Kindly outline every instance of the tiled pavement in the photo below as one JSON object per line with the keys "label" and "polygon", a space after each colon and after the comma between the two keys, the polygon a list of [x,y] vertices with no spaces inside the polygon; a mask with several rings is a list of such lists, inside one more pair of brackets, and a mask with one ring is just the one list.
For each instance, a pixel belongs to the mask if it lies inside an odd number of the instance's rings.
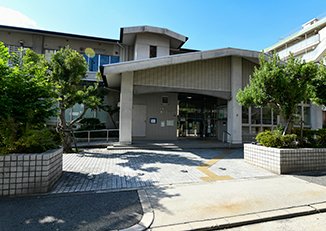
{"label": "tiled pavement", "polygon": [[[63,159],[63,166],[64,174],[54,187],[51,193],[59,193],[89,191],[108,190],[117,190],[135,188],[142,188],[151,186],[202,182],[203,179],[215,181],[221,179],[235,179],[271,176],[275,174],[250,165],[244,162],[242,149],[233,149],[229,150],[221,149],[192,149],[180,151],[168,150],[142,150],[138,149],[124,150],[108,150],[104,148],[99,149],[85,149],[81,154],[64,154]],[[205,171],[201,170],[206,167]],[[227,176],[225,178],[219,176]]]}

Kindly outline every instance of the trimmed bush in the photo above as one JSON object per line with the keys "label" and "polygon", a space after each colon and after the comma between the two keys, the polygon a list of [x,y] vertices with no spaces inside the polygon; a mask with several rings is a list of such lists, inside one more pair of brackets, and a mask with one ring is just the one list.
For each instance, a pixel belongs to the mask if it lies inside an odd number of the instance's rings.
{"label": "trimmed bush", "polygon": [[77,130],[91,130],[104,129],[106,128],[104,124],[100,122],[101,121],[97,118],[83,118],[79,123],[81,124],[81,128]]}
{"label": "trimmed bush", "polygon": [[296,142],[297,136],[296,134],[288,134],[283,136],[281,131],[277,130],[273,130],[275,131],[267,131],[259,133],[256,137],[256,141],[260,144],[267,147],[287,148],[294,147],[296,146]]}
{"label": "trimmed bush", "polygon": [[[322,148],[326,147],[326,130],[325,128],[323,129],[315,130],[305,129],[302,131],[303,137],[299,139],[299,146],[302,147],[318,148]],[[298,138],[301,137],[301,130],[296,128],[297,129],[293,129],[293,131],[297,136]]]}
{"label": "trimmed bush", "polygon": [[4,147],[1,147],[1,150],[0,150],[2,154],[15,153],[40,153],[46,151],[50,149],[53,149],[58,147],[58,141],[55,137],[55,134],[48,129],[47,128],[43,128],[38,130],[34,129],[27,130],[18,140]]}

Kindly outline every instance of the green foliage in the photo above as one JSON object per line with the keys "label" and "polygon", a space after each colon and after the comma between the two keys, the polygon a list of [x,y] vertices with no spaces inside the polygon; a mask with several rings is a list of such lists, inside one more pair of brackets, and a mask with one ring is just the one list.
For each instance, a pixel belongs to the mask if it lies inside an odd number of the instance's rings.
{"label": "green foliage", "polygon": [[105,125],[103,123],[102,124],[98,118],[84,118],[78,122],[81,124],[81,128],[78,130],[92,130],[101,129],[105,129]]}
{"label": "green foliage", "polygon": [[76,104],[76,103],[83,104],[88,108],[92,109],[96,109],[101,102],[101,98],[97,97],[98,91],[98,83],[90,84],[85,84],[82,79],[85,77],[87,69],[87,64],[83,56],[76,51],[68,47],[66,47],[61,49],[53,55],[50,63],[51,77],[51,81],[55,84],[58,100],[60,104],[60,109],[66,109],[70,108]]}
{"label": "green foliage", "polygon": [[27,130],[15,143],[15,147],[14,145],[15,152],[32,153],[39,152],[43,152],[50,149],[57,148],[58,146],[57,142],[55,140],[55,135],[49,129],[43,128],[45,129],[34,130],[36,129]]}
{"label": "green foliage", "polygon": [[43,56],[37,54],[31,50],[20,50],[18,55],[14,53],[10,54],[2,42],[0,42],[0,109],[0,149],[4,152],[11,152],[16,151],[14,145],[30,128],[43,127],[47,118],[55,114],[53,107],[54,103],[54,88],[49,78],[47,62]]}
{"label": "green foliage", "polygon": [[[325,128],[323,129],[316,130],[304,129],[302,132],[302,138],[300,141],[299,146],[301,147],[320,148],[326,148],[326,130]],[[301,135],[301,130],[299,129],[294,129],[293,131],[299,138]]]}
{"label": "green foliage", "polygon": [[322,62],[319,66],[319,68],[317,74],[311,83],[311,87],[313,90],[313,94],[312,101],[318,104],[322,105],[326,105],[326,67],[324,63]]}
{"label": "green foliage", "polygon": [[[87,64],[83,56],[76,51],[68,47],[66,47],[61,49],[52,56],[50,64],[51,76],[51,82],[55,84],[56,88],[57,99],[59,103],[59,117],[60,121],[57,128],[61,135],[62,136],[64,152],[72,152],[72,141],[71,132],[73,125],[81,119],[88,109],[95,109],[102,103],[102,99],[99,95],[98,87],[98,83],[90,84],[86,84],[82,81],[86,74],[87,68]],[[69,122],[66,121],[65,116],[65,111],[77,103],[84,105],[84,111],[79,116],[79,117]]]}
{"label": "green foliage", "polygon": [[296,142],[297,136],[298,135],[292,134],[282,135],[282,132],[278,130],[274,130],[272,131],[267,131],[259,133],[256,137],[256,141],[260,144],[267,147],[287,148],[291,147],[295,147],[296,145],[295,140]]}
{"label": "green foliage", "polygon": [[260,66],[255,69],[248,85],[237,93],[237,99],[240,104],[244,106],[260,106],[258,107],[269,106],[279,109],[281,114],[289,125],[292,121],[292,116],[295,112],[298,104],[311,98],[312,94],[311,87],[309,84],[311,80],[315,78],[318,72],[318,65],[311,62],[306,63],[306,62],[296,59],[292,56],[288,59],[286,63],[280,60],[278,56],[274,55],[271,59],[267,61],[265,56],[261,55],[260,58]]}

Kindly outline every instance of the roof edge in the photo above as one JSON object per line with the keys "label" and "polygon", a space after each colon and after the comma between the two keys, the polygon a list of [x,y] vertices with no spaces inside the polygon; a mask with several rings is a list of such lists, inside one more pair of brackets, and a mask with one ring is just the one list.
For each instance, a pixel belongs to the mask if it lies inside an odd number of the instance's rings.
{"label": "roof edge", "polygon": [[[263,53],[259,51],[248,50],[233,48],[223,48],[219,49],[205,51],[201,51],[181,54],[174,55],[161,57],[144,59],[140,60],[136,60],[124,62],[113,64],[104,65],[104,71],[105,75],[115,74],[130,71],[135,71],[164,66],[184,63],[196,61],[223,57],[230,56],[238,56],[251,58],[255,58],[259,59],[259,56]],[[269,56],[265,54],[266,58]]]}
{"label": "roof edge", "polygon": [[28,28],[11,26],[5,25],[0,25],[0,29],[14,30],[23,32],[40,34],[49,35],[61,36],[66,37],[82,39],[98,41],[114,43],[116,43],[120,41],[116,39],[100,38],[102,37],[89,36],[85,35],[73,34],[62,32],[58,32],[45,30]]}

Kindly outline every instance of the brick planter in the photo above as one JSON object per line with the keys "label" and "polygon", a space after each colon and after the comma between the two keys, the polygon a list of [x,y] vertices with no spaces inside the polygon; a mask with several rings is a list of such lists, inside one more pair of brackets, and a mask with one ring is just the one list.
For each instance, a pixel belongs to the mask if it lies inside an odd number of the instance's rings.
{"label": "brick planter", "polygon": [[289,149],[271,148],[258,145],[250,144],[244,144],[244,157],[245,161],[251,164],[256,166],[261,167],[270,171],[278,174],[295,173],[313,171],[326,171],[326,148],[311,148]]}
{"label": "brick planter", "polygon": [[0,156],[0,196],[25,195],[23,194],[43,193],[49,191],[53,184],[58,180],[62,173],[62,149],[55,149],[43,153],[33,154],[11,154],[3,156]]}

